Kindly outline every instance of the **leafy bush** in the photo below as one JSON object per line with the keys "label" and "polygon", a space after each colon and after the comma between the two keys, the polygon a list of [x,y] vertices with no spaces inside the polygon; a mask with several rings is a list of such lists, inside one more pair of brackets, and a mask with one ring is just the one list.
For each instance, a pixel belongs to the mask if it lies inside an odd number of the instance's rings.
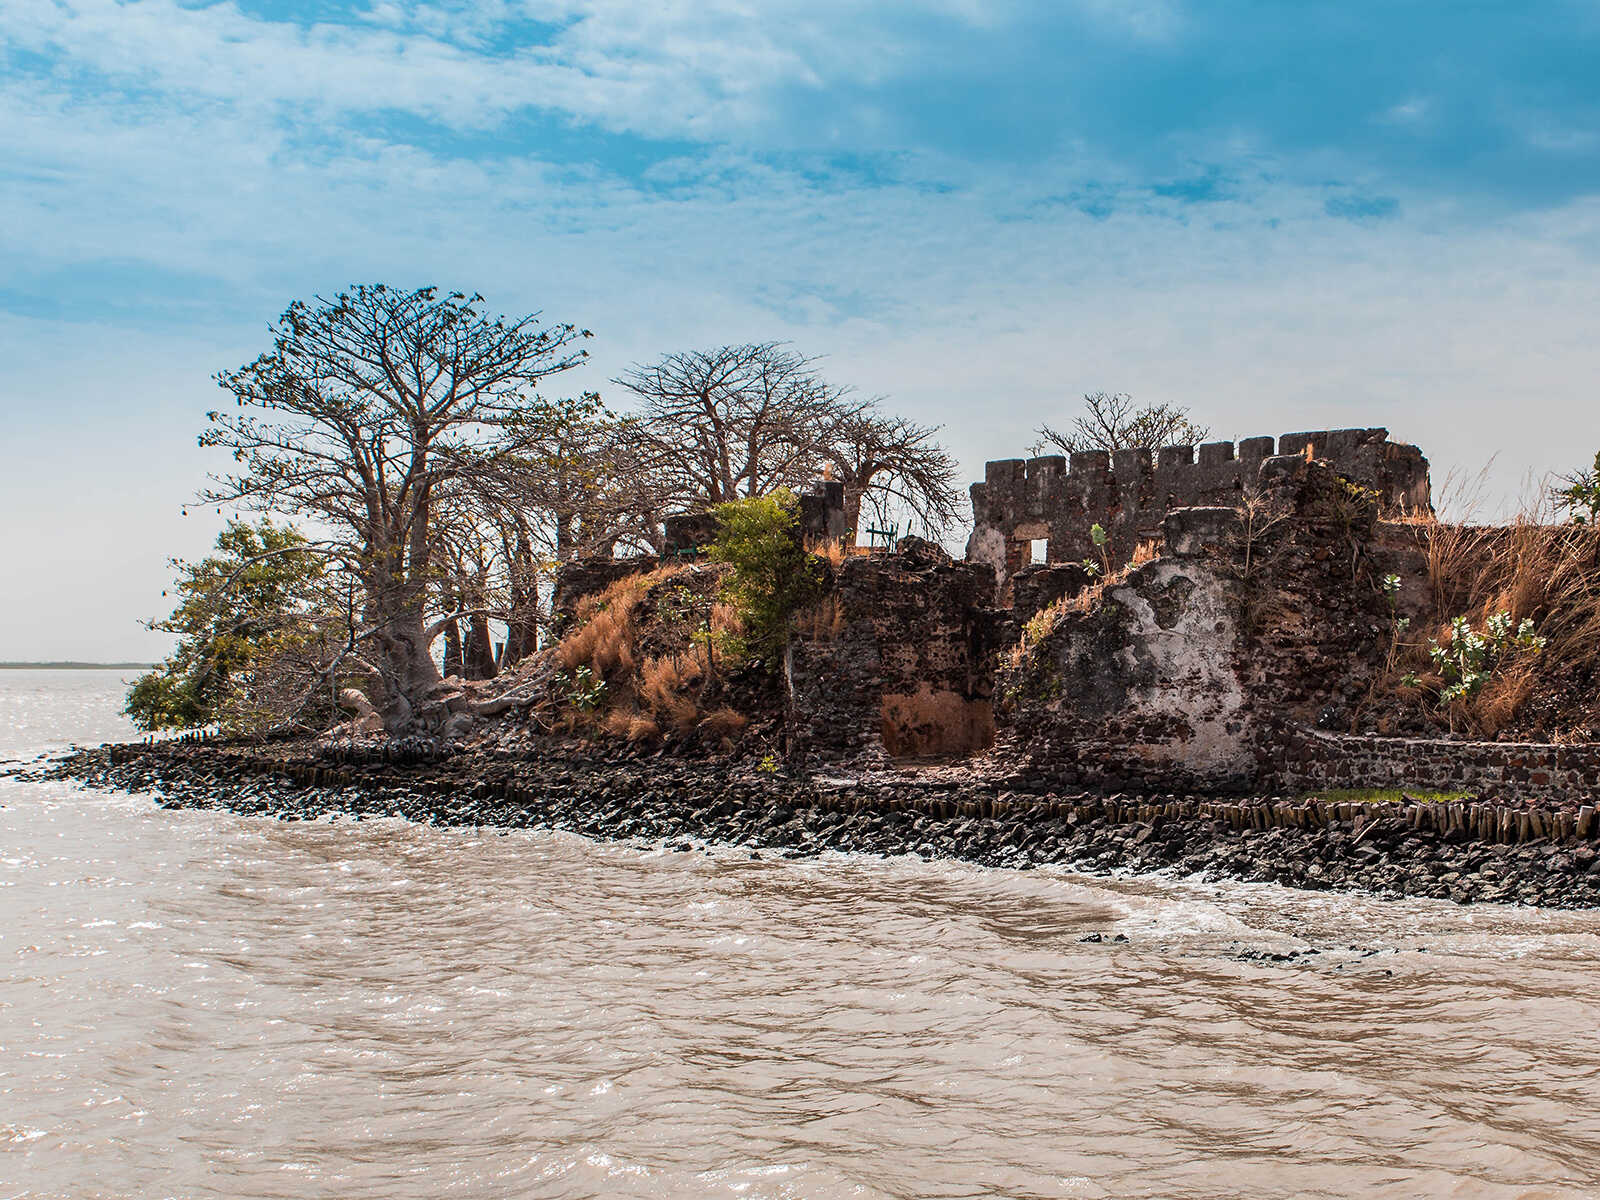
{"label": "leafy bush", "polygon": [[[307,716],[306,695],[326,657],[326,642],[343,633],[324,593],[325,562],[292,527],[265,520],[254,526],[234,519],[218,535],[215,552],[196,563],[172,561],[180,574],[174,589],[180,600],[169,618],[148,623],[152,629],[177,635],[177,646],[166,660],[133,682],[124,709],[138,727],[146,730],[195,728],[217,724],[234,731],[268,727],[281,720]],[[331,702],[309,715],[321,718],[332,715]],[[319,705],[327,690],[319,686],[311,698]]]}
{"label": "leafy bush", "polygon": [[591,712],[600,707],[606,698],[607,684],[587,665],[580,665],[569,675],[563,671],[555,676],[556,685],[564,690],[569,703],[581,712]]}
{"label": "leafy bush", "polygon": [[746,631],[749,648],[771,663],[786,645],[791,614],[800,606],[816,596],[822,581],[821,562],[802,547],[798,526],[798,502],[793,493],[783,490],[771,494],[725,503],[714,509],[719,522],[718,535],[707,549],[708,559],[729,564],[733,569],[723,588],[724,598],[736,608]]}
{"label": "leafy bush", "polygon": [[[1445,683],[1438,697],[1442,705],[1475,695],[1507,659],[1521,651],[1539,653],[1546,647],[1547,639],[1535,635],[1533,619],[1527,618],[1514,625],[1510,612],[1500,611],[1487,616],[1482,634],[1474,631],[1466,617],[1458,615],[1451,623],[1449,640],[1442,644],[1437,640],[1430,640],[1428,652],[1435,669]],[[1402,682],[1414,687],[1418,681],[1411,675]]]}
{"label": "leafy bush", "polygon": [[1593,526],[1600,523],[1600,452],[1596,452],[1593,470],[1579,471],[1562,477],[1563,486],[1552,489],[1552,496],[1559,507],[1566,512],[1574,524]]}

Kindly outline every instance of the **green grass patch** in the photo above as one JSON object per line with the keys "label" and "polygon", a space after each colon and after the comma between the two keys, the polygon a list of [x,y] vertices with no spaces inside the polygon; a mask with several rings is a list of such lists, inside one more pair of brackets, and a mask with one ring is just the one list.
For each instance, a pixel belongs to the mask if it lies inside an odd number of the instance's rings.
{"label": "green grass patch", "polygon": [[1449,792],[1418,790],[1399,788],[1348,788],[1311,791],[1301,795],[1300,800],[1315,799],[1327,803],[1397,803],[1407,801],[1430,802],[1448,802],[1474,798],[1474,793],[1461,791]]}

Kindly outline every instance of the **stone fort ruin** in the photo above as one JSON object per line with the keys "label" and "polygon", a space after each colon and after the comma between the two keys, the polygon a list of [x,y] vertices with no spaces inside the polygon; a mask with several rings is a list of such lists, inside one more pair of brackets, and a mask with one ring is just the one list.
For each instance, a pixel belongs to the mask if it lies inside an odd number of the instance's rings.
{"label": "stone fort ruin", "polygon": [[[1032,563],[1075,563],[1107,557],[1112,568],[1128,563],[1141,541],[1159,540],[1165,514],[1181,507],[1234,507],[1256,486],[1262,462],[1275,455],[1321,458],[1346,479],[1376,492],[1385,515],[1431,513],[1429,463],[1416,446],[1390,441],[1385,428],[1302,432],[1217,443],[1159,449],[1080,452],[1068,459],[1060,455],[988,462],[984,481],[971,486],[974,523],[966,558],[995,568],[1000,597],[1010,598],[1012,577]],[[1098,523],[1108,535],[1104,548],[1096,546],[1090,532]]]}
{"label": "stone fort ruin", "polygon": [[[1489,787],[1499,796],[1580,797],[1600,770],[1600,743],[1471,742],[1356,728],[1352,721],[1386,670],[1397,621],[1430,613],[1429,546],[1432,513],[1428,460],[1377,428],[1305,432],[1208,445],[991,462],[972,491],[974,528],[965,561],[954,561],[934,544],[910,537],[888,552],[835,555],[819,599],[794,615],[781,667],[749,702],[770,744],[795,762],[863,765],[967,760],[1019,788],[1214,795],[1350,786],[1400,786],[1457,791]],[[666,556],[564,563],[557,589],[557,613],[624,575],[670,564],[694,571],[704,518],[674,519]],[[830,541],[843,529],[838,485],[822,485],[809,495],[796,536]],[[1089,572],[1081,561],[1103,557],[1109,572]],[[1101,548],[1090,534],[1097,523],[1109,536]]]}

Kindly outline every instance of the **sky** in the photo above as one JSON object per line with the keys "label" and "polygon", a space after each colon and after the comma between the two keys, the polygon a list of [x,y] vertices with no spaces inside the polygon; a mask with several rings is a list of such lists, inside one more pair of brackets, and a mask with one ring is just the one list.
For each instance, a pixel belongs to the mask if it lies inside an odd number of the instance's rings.
{"label": "sky", "polygon": [[365,281],[480,291],[494,309],[593,329],[590,366],[550,382],[553,392],[601,391],[629,364],[676,350],[776,338],[823,359],[825,374],[934,425],[974,480],[987,459],[1022,455],[1040,421],[1065,422],[1085,391],[1184,405],[1219,438],[1379,424],[1430,455],[1436,491],[1478,492],[1484,514],[1507,511],[1547,473],[1587,465],[1600,443],[1600,3],[1210,0],[493,0],[472,4],[0,0],[0,641],[0,659],[153,659],[169,642],[139,624],[170,609],[168,557],[203,555],[223,518],[184,506],[217,466],[195,442],[220,393],[210,377],[268,349],[267,326],[290,302]]}

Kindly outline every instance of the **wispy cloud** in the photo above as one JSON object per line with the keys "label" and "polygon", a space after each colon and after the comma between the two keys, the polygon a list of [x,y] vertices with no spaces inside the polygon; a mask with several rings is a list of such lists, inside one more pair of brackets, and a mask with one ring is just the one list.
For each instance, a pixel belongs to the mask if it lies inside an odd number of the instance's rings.
{"label": "wispy cloud", "polygon": [[[0,334],[9,348],[0,405],[32,413],[30,461],[48,462],[50,445],[77,447],[49,468],[78,532],[28,543],[39,556],[99,536],[87,514],[138,491],[152,568],[194,536],[150,516],[162,504],[175,514],[202,467],[173,454],[213,399],[208,374],[258,351],[262,325],[292,298],[370,278],[476,287],[509,311],[538,308],[596,329],[594,387],[629,360],[704,342],[785,336],[828,359],[829,372],[946,427],[968,471],[1024,445],[1031,427],[1086,389],[1116,388],[1191,405],[1224,436],[1298,425],[1387,422],[1450,466],[1501,456],[1501,481],[1570,463],[1572,447],[1600,440],[1588,383],[1600,370],[1589,314],[1600,308],[1600,83],[1592,69],[1600,34],[1593,8],[1551,2],[1513,19],[1492,6],[1319,3],[1244,8],[1217,0],[954,0],[916,5],[856,0],[490,0],[435,4],[0,0]],[[99,596],[88,566],[64,553],[55,568],[63,585]],[[24,512],[30,485],[0,477],[0,510]],[[132,455],[163,463],[168,480],[116,466]],[[27,625],[0,596],[0,629]],[[154,593],[120,619],[153,613]]]}

